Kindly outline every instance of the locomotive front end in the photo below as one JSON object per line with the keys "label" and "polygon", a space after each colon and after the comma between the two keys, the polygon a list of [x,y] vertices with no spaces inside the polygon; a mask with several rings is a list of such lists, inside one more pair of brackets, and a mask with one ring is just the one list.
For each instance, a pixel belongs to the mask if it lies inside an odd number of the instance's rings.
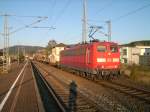
{"label": "locomotive front end", "polygon": [[99,75],[103,77],[118,76],[120,73],[120,54],[118,45],[116,43],[108,42],[102,42],[104,43],[97,44],[96,49],[96,53],[95,57],[96,65],[95,63],[96,67],[97,74],[99,77]]}

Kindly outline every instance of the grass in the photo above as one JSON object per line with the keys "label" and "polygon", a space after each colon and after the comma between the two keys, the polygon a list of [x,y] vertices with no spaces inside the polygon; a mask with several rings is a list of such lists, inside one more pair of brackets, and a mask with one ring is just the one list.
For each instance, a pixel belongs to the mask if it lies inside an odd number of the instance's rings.
{"label": "grass", "polygon": [[126,75],[131,79],[137,82],[143,83],[144,85],[148,85],[146,84],[150,85],[150,66],[146,66],[132,65],[128,65],[122,64],[121,67],[122,71],[124,71],[124,74],[125,72],[126,71],[131,71],[129,73],[131,74],[126,74],[124,75]]}

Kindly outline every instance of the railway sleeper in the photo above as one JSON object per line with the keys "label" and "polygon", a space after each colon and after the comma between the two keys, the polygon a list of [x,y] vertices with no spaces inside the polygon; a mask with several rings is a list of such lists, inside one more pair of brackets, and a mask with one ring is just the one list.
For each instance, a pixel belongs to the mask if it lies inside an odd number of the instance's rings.
{"label": "railway sleeper", "polygon": [[142,92],[130,89],[125,91],[128,91],[126,92],[135,93],[139,93],[144,94]]}
{"label": "railway sleeper", "polygon": [[59,96],[64,100],[68,100],[69,98],[69,96]]}
{"label": "railway sleeper", "polygon": [[89,104],[83,105],[78,105],[77,103],[77,108],[81,110],[89,109],[93,108],[92,109],[95,107],[91,106],[87,105]]}
{"label": "railway sleeper", "polygon": [[83,105],[87,105],[88,104],[84,101],[85,102],[81,101],[83,102],[80,101],[77,101],[77,104]]}
{"label": "railway sleeper", "polygon": [[67,104],[68,104],[68,98],[63,98],[64,97],[60,98],[63,99],[61,100]]}
{"label": "railway sleeper", "polygon": [[150,96],[147,94],[136,94],[136,96],[143,97],[145,97],[145,99],[150,99]]}
{"label": "railway sleeper", "polygon": [[96,110],[92,109],[89,109],[87,110],[80,110],[77,112],[99,112],[95,109]]}
{"label": "railway sleeper", "polygon": [[61,96],[64,96],[65,97],[70,95],[67,93],[62,93],[56,92]]}
{"label": "railway sleeper", "polygon": [[93,108],[78,108],[76,109],[80,112],[98,112],[98,109],[91,107]]}
{"label": "railway sleeper", "polygon": [[145,94],[140,92],[132,92],[133,95],[138,95],[136,96],[141,95],[139,96],[143,95],[141,96],[147,96],[149,94]]}
{"label": "railway sleeper", "polygon": [[81,102],[85,102],[85,98],[84,100],[83,97],[77,97],[78,101]]}
{"label": "railway sleeper", "polygon": [[63,90],[61,89],[62,90],[58,89],[55,88],[56,91],[61,94],[65,94],[63,93],[69,94],[69,91],[64,89]]}

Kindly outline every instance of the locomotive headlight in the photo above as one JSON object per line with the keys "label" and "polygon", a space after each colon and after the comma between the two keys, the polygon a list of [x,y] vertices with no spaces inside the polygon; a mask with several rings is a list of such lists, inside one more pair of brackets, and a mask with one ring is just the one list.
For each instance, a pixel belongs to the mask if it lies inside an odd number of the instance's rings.
{"label": "locomotive headlight", "polygon": [[113,62],[119,62],[119,58],[113,58]]}
{"label": "locomotive headlight", "polygon": [[102,68],[104,68],[103,64],[101,67]]}
{"label": "locomotive headlight", "polygon": [[97,62],[106,62],[106,58],[97,58]]}
{"label": "locomotive headlight", "polygon": [[108,55],[110,56],[111,54],[109,51]]}

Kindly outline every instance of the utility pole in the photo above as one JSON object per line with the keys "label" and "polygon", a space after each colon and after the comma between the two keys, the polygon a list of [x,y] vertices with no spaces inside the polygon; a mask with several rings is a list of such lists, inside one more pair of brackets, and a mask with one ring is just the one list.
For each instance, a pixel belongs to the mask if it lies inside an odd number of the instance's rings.
{"label": "utility pole", "polygon": [[87,0],[83,0],[83,18],[82,31],[82,43],[86,43],[87,35],[88,37],[87,32]]}
{"label": "utility pole", "polygon": [[4,60],[3,61],[3,72],[6,72],[7,73],[9,69],[9,61],[10,63],[9,58],[10,58],[9,55],[9,36],[8,23],[8,19],[7,21],[8,17],[7,19],[8,15],[6,13],[4,16],[4,33],[3,34],[4,38],[4,42],[3,55]]}
{"label": "utility pole", "polygon": [[25,47],[22,48],[23,57],[25,60],[25,54],[26,56],[25,51]]}
{"label": "utility pole", "polygon": [[24,58],[26,55],[25,48],[24,46],[23,50]]}
{"label": "utility pole", "polygon": [[20,55],[19,50],[19,45],[18,47],[18,57],[17,55],[18,61],[18,66],[19,64],[19,59]]}
{"label": "utility pole", "polygon": [[16,17],[18,16],[17,15],[4,14],[0,14],[0,16],[3,16],[4,18],[4,31],[5,32],[1,33],[0,34],[1,35],[4,37],[4,41],[3,56],[3,72],[6,72],[7,73],[10,67],[10,63],[9,48],[9,37],[10,35],[26,28],[30,28],[29,27],[34,25],[35,24],[39,23],[44,20],[48,18],[49,17],[35,16],[19,16],[17,17],[25,17],[34,18],[38,18],[38,20],[33,22],[34,23],[32,23],[28,25],[26,25],[17,29],[12,32],[9,32],[8,21],[8,17],[11,16],[16,16]]}
{"label": "utility pole", "polygon": [[111,39],[111,21],[110,20],[108,21],[105,22],[108,24],[108,40],[110,43]]}

